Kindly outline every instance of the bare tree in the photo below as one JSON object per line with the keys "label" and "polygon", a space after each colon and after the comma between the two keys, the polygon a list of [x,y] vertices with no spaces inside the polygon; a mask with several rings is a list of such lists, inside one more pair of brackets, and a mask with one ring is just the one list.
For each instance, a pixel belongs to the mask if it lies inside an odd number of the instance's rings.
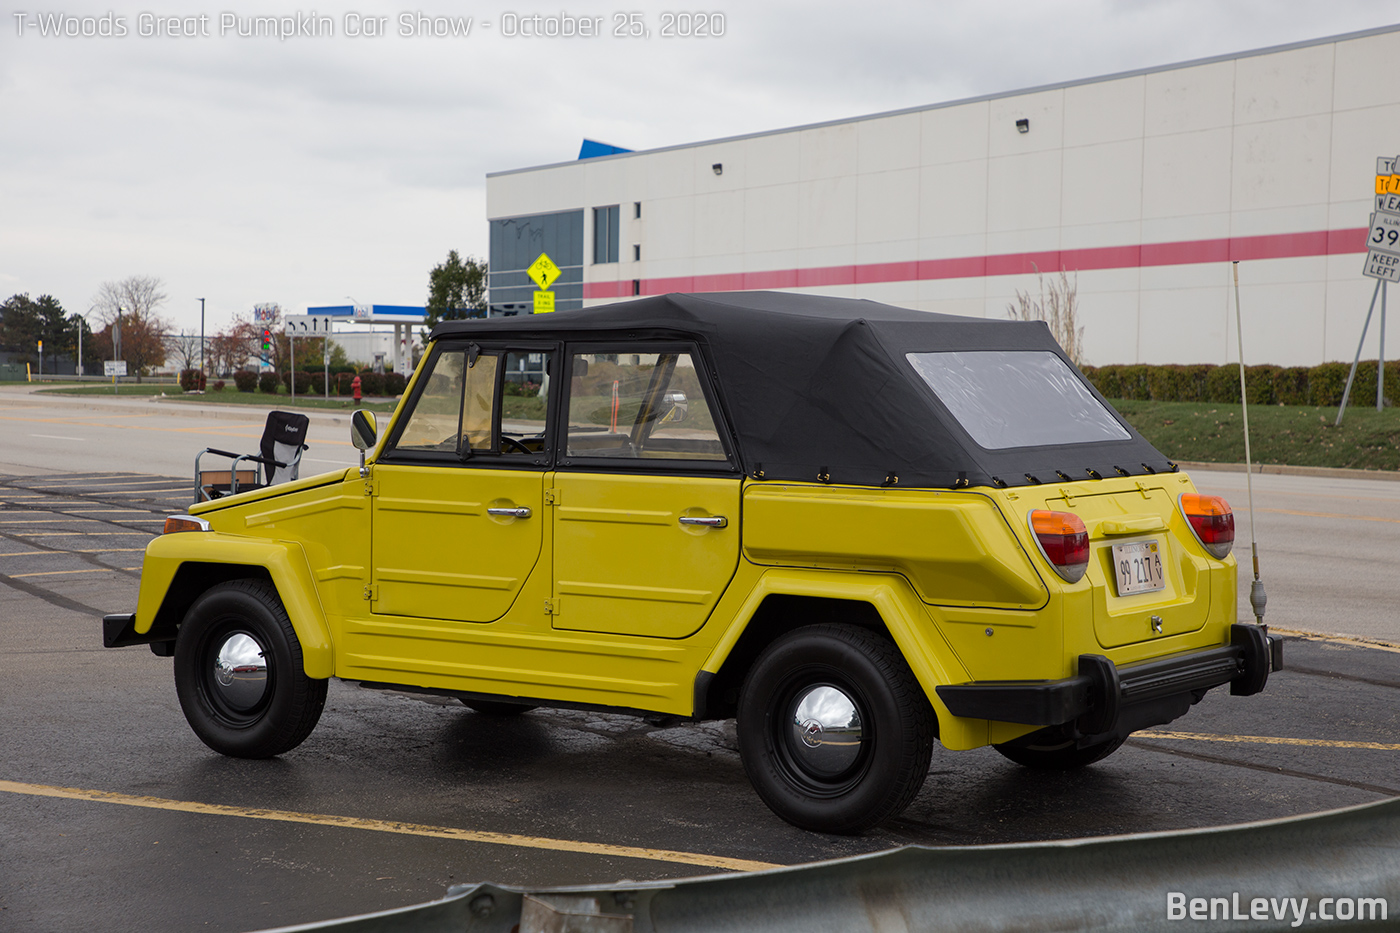
{"label": "bare tree", "polygon": [[131,276],[119,282],[103,282],[93,303],[103,324],[115,321],[119,314],[145,318],[154,316],[156,309],[166,301],[167,297],[160,279],[148,276]]}
{"label": "bare tree", "polygon": [[1043,273],[1033,264],[1038,280],[1038,299],[1027,292],[1016,291],[1016,302],[1008,305],[1008,317],[1014,320],[1031,321],[1035,320],[1044,321],[1055,338],[1076,366],[1084,364],[1083,347],[1084,327],[1077,322],[1077,273],[1072,281],[1062,267],[1057,279],[1052,277],[1048,287]]}
{"label": "bare tree", "polygon": [[261,339],[259,330],[247,317],[236,316],[228,329],[221,331],[210,340],[209,351],[213,372],[220,374],[229,374],[245,367],[251,358],[259,352]]}
{"label": "bare tree", "polygon": [[180,370],[194,369],[198,367],[200,359],[200,337],[195,333],[182,333],[167,335],[166,340],[167,354],[177,363]]}
{"label": "bare tree", "polygon": [[165,336],[171,329],[171,323],[157,315],[156,310],[167,298],[160,279],[148,276],[133,276],[118,282],[103,282],[92,304],[100,320],[107,324],[97,342],[106,359],[117,358],[118,351],[139,376],[164,363],[167,351]]}

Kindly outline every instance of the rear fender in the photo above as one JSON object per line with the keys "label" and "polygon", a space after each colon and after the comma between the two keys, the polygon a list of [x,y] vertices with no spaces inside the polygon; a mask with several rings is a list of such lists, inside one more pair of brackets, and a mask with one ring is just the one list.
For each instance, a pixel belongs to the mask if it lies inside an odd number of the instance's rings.
{"label": "rear fender", "polygon": [[939,684],[962,683],[971,679],[929,615],[930,611],[903,577],[894,575],[854,574],[844,575],[796,570],[770,570],[763,575],[743,603],[734,621],[703,666],[704,671],[718,673],[766,598],[775,595],[802,596],[869,603],[875,609],[915,675],[937,715],[940,742],[949,749],[966,749],[986,745],[989,733],[987,720],[954,717],[934,690]]}
{"label": "rear fender", "polygon": [[[301,644],[305,672],[310,678],[325,679],[334,673],[332,644],[326,619],[302,546],[294,542],[277,541],[213,532],[184,532],[158,536],[148,544],[144,561],[134,631],[139,634],[149,633],[159,618],[163,628],[177,623],[198,593],[230,578],[267,575],[275,587]],[[184,586],[174,587],[178,574]]]}

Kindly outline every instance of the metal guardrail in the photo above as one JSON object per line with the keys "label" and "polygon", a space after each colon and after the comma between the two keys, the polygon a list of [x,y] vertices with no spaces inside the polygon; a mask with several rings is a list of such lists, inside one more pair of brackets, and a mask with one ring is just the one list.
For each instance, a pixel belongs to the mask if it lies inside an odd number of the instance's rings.
{"label": "metal guardrail", "polygon": [[1326,813],[1219,828],[980,847],[908,847],[867,856],[768,871],[671,881],[532,890],[486,884],[453,887],[444,900],[387,912],[272,931],[326,931],[330,933],[511,933],[590,933],[731,933],[933,933],[939,931],[1131,930],[1138,931],[1288,930],[1326,925],[1351,931],[1400,928],[1400,798]]}

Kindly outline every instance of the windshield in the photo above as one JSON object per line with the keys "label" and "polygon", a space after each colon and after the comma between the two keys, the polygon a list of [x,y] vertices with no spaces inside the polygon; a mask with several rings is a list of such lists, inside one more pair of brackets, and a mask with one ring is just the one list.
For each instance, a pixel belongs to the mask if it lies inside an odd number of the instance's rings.
{"label": "windshield", "polygon": [[1060,357],[1049,351],[951,351],[906,354],[908,361],[978,445],[991,450],[1022,447],[1128,440],[1131,436]]}

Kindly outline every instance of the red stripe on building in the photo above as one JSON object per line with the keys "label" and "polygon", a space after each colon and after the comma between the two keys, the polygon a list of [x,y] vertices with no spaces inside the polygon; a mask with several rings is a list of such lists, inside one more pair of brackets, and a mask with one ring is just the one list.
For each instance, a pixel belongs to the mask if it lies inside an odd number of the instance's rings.
{"label": "red stripe on building", "polygon": [[[691,276],[641,280],[641,294],[806,287],[828,287],[890,282],[934,280],[1052,272],[1064,269],[1070,272],[1172,265],[1334,255],[1366,252],[1367,227],[1335,230],[1121,246],[1002,254],[972,257]],[[616,298],[631,295],[631,280],[584,283],[584,298]]]}

